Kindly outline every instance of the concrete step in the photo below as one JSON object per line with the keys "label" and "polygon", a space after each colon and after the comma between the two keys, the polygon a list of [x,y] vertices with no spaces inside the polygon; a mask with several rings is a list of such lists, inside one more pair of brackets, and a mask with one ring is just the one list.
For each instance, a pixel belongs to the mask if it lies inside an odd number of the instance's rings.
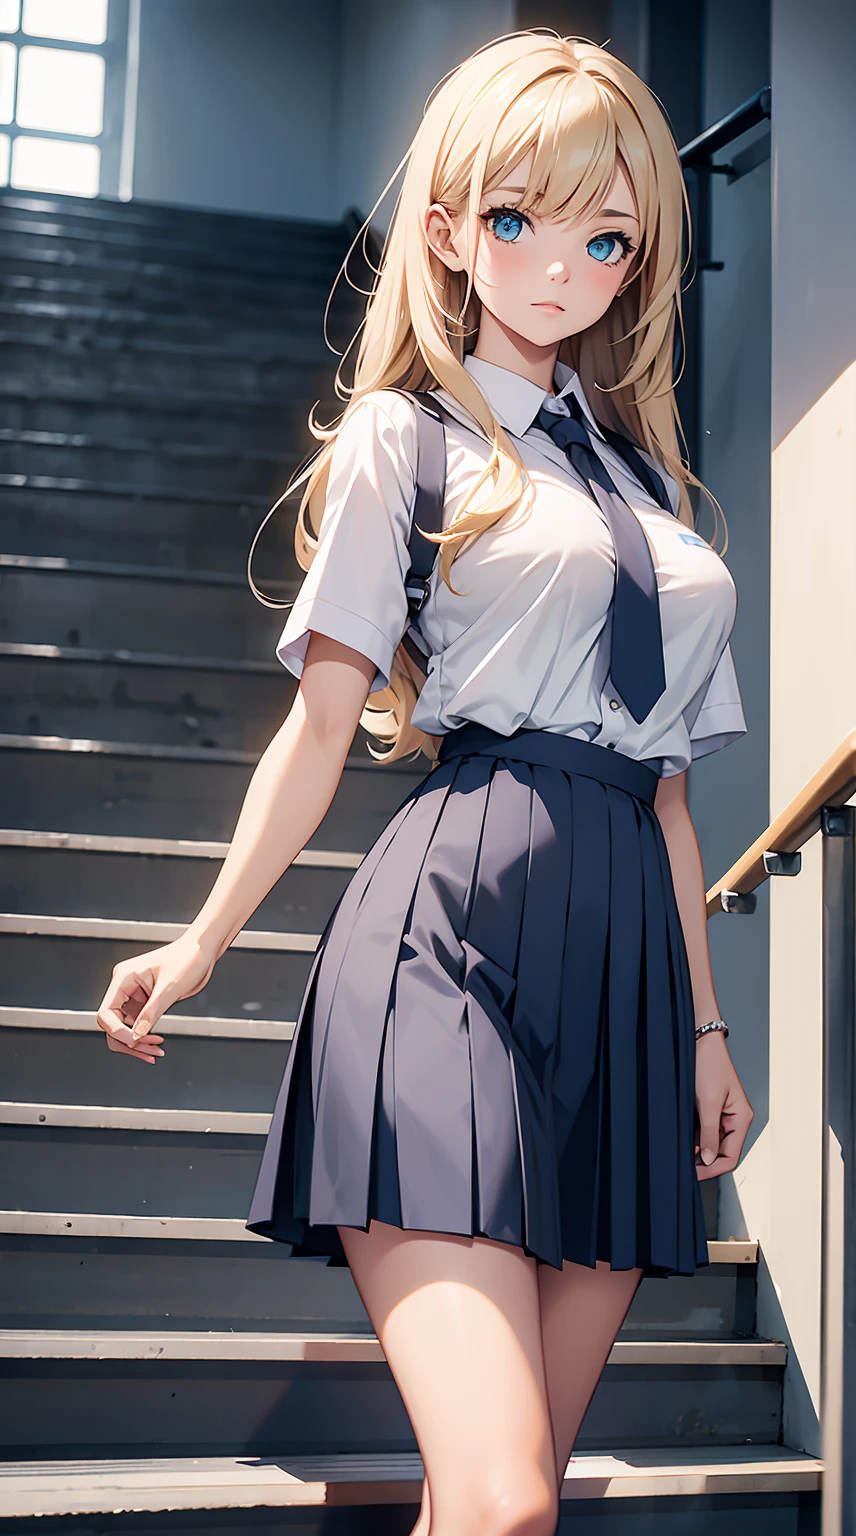
{"label": "concrete step", "polygon": [[277,659],[241,661],[223,657],[185,656],[65,647],[0,643],[0,723],[6,732],[50,736],[92,737],[176,746],[195,744],[208,748],[262,752],[288,714],[297,690],[297,680]]}
{"label": "concrete step", "polygon": [[[171,654],[197,653],[234,659],[271,659],[289,609],[271,609],[259,602],[249,588],[246,575],[69,560],[60,557],[0,554],[0,642],[46,643],[69,648],[146,650],[152,638],[152,613],[156,610],[158,643]],[[266,594],[280,603],[293,602],[299,588],[296,583],[265,583]]]}
{"label": "concrete step", "polygon": [[238,236],[250,241],[269,239],[287,244],[311,235],[316,240],[334,239],[341,242],[349,224],[199,209],[135,199],[128,203],[120,203],[101,196],[97,199],[6,189],[0,195],[0,208],[4,216],[73,221],[82,227],[94,229],[116,227],[144,232],[158,230],[171,235],[184,232],[220,239]]}
{"label": "concrete step", "polygon": [[[249,753],[224,752],[198,747],[156,747],[144,743],[0,734],[0,788],[4,820],[13,827],[41,832],[48,814],[68,833],[221,841],[230,839],[257,756]],[[408,792],[431,770],[423,753],[412,763],[384,765],[373,761],[357,735],[331,806],[306,847],[311,850],[366,852]]]}
{"label": "concrete step", "polygon": [[[222,1330],[372,1332],[348,1267],[288,1259],[290,1247],[249,1234],[242,1220],[0,1211],[0,1328],[218,1329]],[[643,1280],[620,1333],[623,1339],[692,1337],[696,1340],[753,1335],[757,1243],[708,1242],[710,1264],[693,1275]]]}
{"label": "concrete step", "polygon": [[[0,479],[3,502],[2,552],[103,563],[120,563],[188,571],[201,570],[228,573],[246,578],[247,559],[254,534],[271,504],[266,498],[231,495],[218,504],[216,498],[200,494],[138,496],[132,486],[113,487],[75,480],[8,476]],[[294,555],[294,525],[298,498],[290,498],[270,519],[258,543],[253,563],[254,578],[265,592],[267,580],[301,581],[303,573]]]}
{"label": "concrete step", "polygon": [[87,262],[115,267],[130,260],[198,273],[214,273],[239,279],[253,277],[283,285],[293,279],[303,280],[314,271],[320,280],[331,283],[348,246],[341,232],[333,226],[330,235],[319,235],[311,229],[285,246],[256,245],[252,239],[215,240],[189,232],[172,235],[167,231],[138,230],[121,227],[84,228],[70,219],[40,219],[30,214],[16,214],[11,211],[0,214],[0,259],[5,267],[18,270],[18,259],[37,249],[56,251],[65,265],[71,257],[81,257]]}
{"label": "concrete step", "polygon": [[[96,1009],[108,985],[113,966],[161,944],[183,931],[182,925],[112,925],[96,919],[53,919],[16,915],[0,918],[0,1004],[15,1007]],[[237,941],[219,961],[205,989],[181,1004],[183,1012],[202,1016],[255,1017],[284,1021],[295,1019],[308,974],[312,948],[298,947],[297,940],[308,944],[309,935],[296,935],[293,946],[281,948],[282,935],[246,934],[247,945]]]}
{"label": "concrete step", "polygon": [[136,495],[188,493],[206,497],[215,504],[227,499],[263,497],[268,506],[277,499],[303,458],[295,451],[270,452],[262,449],[240,452],[218,445],[148,442],[141,439],[110,439],[82,434],[51,433],[0,428],[0,474],[28,477],[40,476],[133,487]]}
{"label": "concrete step", "polygon": [[[128,920],[139,921],[155,916],[163,922],[190,923],[206,899],[229,845],[222,842],[200,843],[189,840],[122,838],[93,834],[78,834],[0,829],[0,911],[11,913],[52,913],[90,917],[119,912]],[[319,933],[361,859],[357,852],[301,852],[248,921],[248,929]]]}
{"label": "concrete step", "polygon": [[[99,1107],[40,1105],[3,1110],[0,1122],[0,1208],[38,1212],[83,1206],[97,1215],[120,1210],[131,1216],[224,1217],[246,1220],[264,1143],[266,1116],[229,1118],[225,1111],[151,1110]],[[158,1070],[125,1061],[126,1071],[153,1074]],[[294,1006],[281,1010],[294,1016]],[[101,991],[110,977],[108,968]]]}
{"label": "concrete step", "polygon": [[[378,1342],[364,1335],[195,1333],[21,1330],[0,1335],[0,1370],[11,1389],[0,1397],[0,1439],[6,1459],[150,1454],[156,1449],[180,1455],[276,1455],[415,1451],[413,1431]],[[784,1344],[762,1340],[617,1340],[576,1442],[578,1450],[673,1446],[678,1423],[682,1446],[776,1445],[781,1432],[781,1380],[788,1351]]]}
{"label": "concrete step", "polygon": [[280,347],[263,356],[201,344],[179,343],[172,345],[158,338],[150,342],[144,336],[133,340],[111,333],[67,326],[63,337],[29,331],[20,335],[0,328],[5,370],[9,378],[33,393],[71,378],[84,388],[123,385],[132,381],[138,386],[170,393],[182,390],[280,395],[297,392],[301,385],[308,402],[322,393],[312,391],[312,375],[325,372],[325,394],[329,389],[330,359],[320,327],[316,336],[286,338]]}
{"label": "concrete step", "polygon": [[[218,399],[209,395],[165,397],[144,392],[117,393],[93,390],[89,396],[44,390],[36,397],[8,392],[9,380],[0,375],[0,423],[5,429],[91,435],[107,440],[138,439],[151,443],[179,441],[227,455],[257,448],[276,453],[293,447],[302,458],[317,445],[305,425],[315,397]],[[317,410],[323,424],[333,420],[343,409],[343,402],[336,402],[329,391]]]}
{"label": "concrete step", "polygon": [[[141,300],[174,301],[189,311],[207,313],[229,312],[233,299],[238,311],[266,305],[271,313],[305,295],[307,303],[321,315],[341,263],[282,263],[269,274],[247,271],[242,264],[221,268],[196,268],[147,257],[144,252],[112,252],[104,256],[94,247],[71,249],[29,237],[16,237],[12,248],[4,253],[1,266],[5,276],[39,283],[84,284],[91,290],[109,291],[119,287],[139,295]],[[341,282],[336,291],[335,308],[354,302],[352,293]],[[359,276],[352,265],[349,270]]]}
{"label": "concrete step", "polygon": [[[286,289],[275,307],[260,307],[248,314],[224,307],[209,314],[195,306],[192,310],[178,308],[166,313],[153,306],[125,301],[87,300],[83,297],[12,293],[4,296],[0,288],[0,329],[10,336],[48,336],[61,342],[107,332],[115,341],[136,342],[140,340],[174,349],[204,347],[251,357],[289,356],[296,342],[313,346],[323,329],[325,290],[308,291],[305,287],[292,296]],[[337,307],[334,325],[354,334],[362,315],[352,296]]]}
{"label": "concrete step", "polygon": [[[154,317],[184,317],[194,324],[213,323],[257,329],[266,325],[278,330],[295,318],[300,326],[306,323],[306,315],[313,314],[320,325],[329,292],[329,283],[321,284],[307,271],[303,281],[263,284],[237,279],[226,286],[222,282],[165,284],[161,277],[152,277],[144,268],[132,275],[114,274],[109,267],[77,277],[75,266],[68,270],[47,264],[42,273],[9,271],[0,274],[0,299],[9,302],[33,302],[64,305],[86,304],[101,307],[142,310]],[[348,320],[353,327],[357,295],[345,284],[338,290],[328,318],[334,329]]]}
{"label": "concrete step", "polygon": [[[168,1109],[248,1113],[271,1113],[290,1046],[287,1038],[269,1038],[251,1033],[255,1020],[253,1014],[235,1022],[233,1035],[192,1035],[186,1027],[176,1034],[171,1014],[167,1014],[157,1028],[165,1037],[165,1054],[152,1069],[135,1069],[134,1063],[109,1050],[92,1012],[83,1016],[91,1027],[85,1030],[7,1027],[6,1020],[9,1015],[50,1017],[50,1010],[20,1010],[1,1008],[0,1027],[3,1031],[3,1092],[11,1101],[36,1102],[40,1097],[55,1105],[75,1100],[83,1088],[93,1103],[151,1110]],[[282,1032],[293,1030],[291,1022],[279,1025]],[[202,1019],[199,1027],[204,1030],[209,1021]]]}
{"label": "concrete step", "polygon": [[[417,1453],[390,1455],[248,1458],[149,1459],[136,1461],[20,1462],[7,1466],[0,1513],[20,1521],[28,1517],[63,1528],[82,1516],[97,1517],[98,1531],[126,1530],[129,1510],[149,1528],[163,1521],[176,1530],[176,1519],[204,1521],[206,1529],[227,1528],[234,1533],[267,1526],[272,1511],[279,1529],[298,1529],[306,1536],[329,1532],[334,1511],[338,1530],[401,1536],[413,1527],[425,1469]],[[781,1446],[738,1446],[723,1448],[616,1449],[611,1453],[575,1454],[567,1468],[562,1488],[559,1533],[595,1529],[602,1534],[623,1532],[632,1518],[634,1531],[668,1531],[670,1536],[722,1536],[751,1530],[757,1536],[794,1536],[816,1530],[823,1471],[821,1460]]]}

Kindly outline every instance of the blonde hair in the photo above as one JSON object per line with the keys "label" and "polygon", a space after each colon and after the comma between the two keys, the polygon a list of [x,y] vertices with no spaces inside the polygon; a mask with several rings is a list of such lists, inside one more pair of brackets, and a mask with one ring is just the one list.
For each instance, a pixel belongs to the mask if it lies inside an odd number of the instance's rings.
{"label": "blonde hair", "polygon": [[[307,570],[319,545],[309,520],[319,527],[335,441],[344,421],[366,395],[389,387],[419,390],[442,386],[470,413],[492,446],[488,460],[446,530],[432,538],[440,545],[439,578],[454,592],[449,572],[459,550],[523,500],[529,481],[519,456],[463,363],[467,344],[478,332],[480,305],[470,273],[450,271],[430,250],[423,223],[425,212],[435,202],[466,222],[468,251],[475,253],[482,197],[532,152],[532,166],[519,207],[571,219],[591,213],[604,201],[619,164],[631,185],[640,223],[639,245],[616,297],[599,321],[561,344],[558,357],[575,369],[598,418],[646,450],[678,481],[681,488],[680,519],[693,527],[688,485],[702,489],[718,514],[719,506],[691,472],[679,449],[680,422],[674,396],[673,357],[676,326],[683,338],[680,291],[684,227],[690,233],[689,206],[675,142],[656,98],[629,67],[590,41],[528,30],[505,36],[480,49],[443,80],[429,98],[419,130],[389,186],[404,168],[404,176],[360,331],[352,385],[343,382],[343,360],[336,377],[337,394],[349,402],[339,422],[325,429],[310,416],[311,431],[324,445],[284,494],[306,484],[294,531],[297,562]],[[395,654],[388,688],[371,695],[359,723],[391,749],[376,760],[391,762],[420,749],[434,759],[434,740],[410,724],[420,680],[402,643]],[[364,225],[363,236],[388,187]]]}

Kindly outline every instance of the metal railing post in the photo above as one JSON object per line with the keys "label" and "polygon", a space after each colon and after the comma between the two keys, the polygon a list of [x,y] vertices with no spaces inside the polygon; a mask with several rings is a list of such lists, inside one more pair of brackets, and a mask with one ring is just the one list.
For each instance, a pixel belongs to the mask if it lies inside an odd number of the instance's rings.
{"label": "metal railing post", "polygon": [[821,815],[823,859],[823,1128],[822,1201],[821,1410],[824,1469],[822,1536],[856,1536],[856,1080],[856,808],[848,806],[823,808]]}

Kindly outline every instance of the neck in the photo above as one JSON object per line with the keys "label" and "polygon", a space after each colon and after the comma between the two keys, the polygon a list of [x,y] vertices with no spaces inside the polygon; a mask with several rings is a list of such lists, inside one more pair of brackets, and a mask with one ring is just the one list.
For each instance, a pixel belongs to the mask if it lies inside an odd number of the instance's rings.
{"label": "neck", "polygon": [[558,342],[546,347],[528,341],[505,325],[482,306],[478,336],[472,356],[517,374],[549,393],[553,393],[553,379],[559,348]]}

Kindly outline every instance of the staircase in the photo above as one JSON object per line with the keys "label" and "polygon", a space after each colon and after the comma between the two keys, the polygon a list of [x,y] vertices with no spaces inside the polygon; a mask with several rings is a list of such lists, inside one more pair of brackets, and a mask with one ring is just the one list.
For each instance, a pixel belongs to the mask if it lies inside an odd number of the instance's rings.
{"label": "staircase", "polygon": [[[373,767],[359,732],[326,820],[218,966],[208,987],[167,1018],[168,1055],[153,1069],[109,1053],[93,1018],[113,963],[174,936],[200,907],[216,874],[255,760],[287,712],[297,686],[273,655],[283,616],[259,606],[248,590],[244,566],[252,532],[312,443],[304,423],[311,403],[332,400],[332,358],[322,342],[322,307],[349,240],[346,228],[11,193],[0,194],[0,487],[0,821],[0,1256],[0,1519],[19,1530],[293,1530],[408,1533],[422,1473],[409,1421],[349,1275],[250,1236],[243,1226],[268,1119],[318,932],[361,856],[423,770]],[[666,1527],[678,1536],[811,1536],[818,1529],[820,1464],[781,1445],[785,1345],[755,1335],[756,1244],[710,1241],[711,1266],[694,1277],[643,1282],[590,1408],[565,1483],[561,1529],[646,1532]],[[293,505],[269,524],[254,568],[264,591],[289,599],[303,577],[293,557]],[[703,1185],[713,1234],[716,1188]],[[339,342],[356,319],[344,312]]]}

